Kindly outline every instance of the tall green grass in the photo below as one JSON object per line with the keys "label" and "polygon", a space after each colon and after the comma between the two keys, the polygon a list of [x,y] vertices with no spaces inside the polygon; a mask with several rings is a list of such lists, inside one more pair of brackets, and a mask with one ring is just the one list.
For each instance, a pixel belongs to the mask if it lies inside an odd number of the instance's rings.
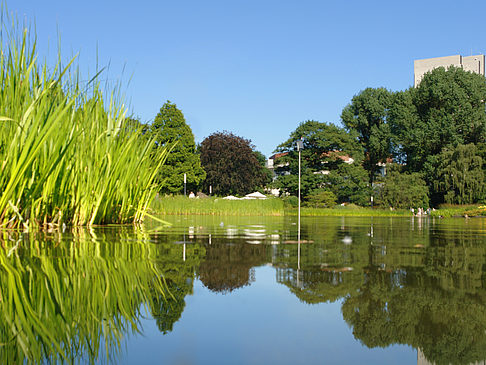
{"label": "tall green grass", "polygon": [[283,215],[283,201],[277,198],[273,198],[264,200],[225,200],[221,198],[214,198],[214,197],[199,199],[192,199],[182,196],[160,196],[155,199],[151,205],[152,211],[159,214],[178,215],[244,215],[248,216],[253,215]]}
{"label": "tall green grass", "polygon": [[143,137],[140,130],[136,130],[125,124],[125,106],[117,101],[113,92],[106,98],[96,77],[89,85],[81,85],[71,62],[63,69],[60,62],[50,71],[46,65],[39,62],[36,53],[36,41],[27,36],[27,30],[19,28],[14,21],[9,22],[3,13],[0,50],[0,227],[15,227],[54,224],[91,225],[95,224],[139,222],[143,217],[158,188],[154,179],[165,158],[167,151],[162,149],[153,156],[153,141]]}

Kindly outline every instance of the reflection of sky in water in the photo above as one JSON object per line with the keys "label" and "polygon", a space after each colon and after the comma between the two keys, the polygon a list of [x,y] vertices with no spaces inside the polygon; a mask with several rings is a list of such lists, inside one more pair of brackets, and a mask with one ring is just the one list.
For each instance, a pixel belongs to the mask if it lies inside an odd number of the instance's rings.
{"label": "reflection of sky in water", "polygon": [[412,364],[416,362],[417,354],[415,350],[407,346],[392,346],[385,349],[368,349],[355,340],[351,331],[342,318],[341,309],[341,301],[326,304],[310,305],[303,304],[284,286],[275,283],[275,270],[270,267],[261,267],[256,269],[256,281],[251,285],[235,291],[228,295],[223,295],[209,291],[199,281],[195,282],[194,295],[186,297],[186,307],[181,319],[176,323],[172,332],[164,336],[158,330],[151,318],[143,321],[144,335],[132,339],[128,345],[123,363],[135,363],[139,361],[147,363],[180,364],[376,364]]}

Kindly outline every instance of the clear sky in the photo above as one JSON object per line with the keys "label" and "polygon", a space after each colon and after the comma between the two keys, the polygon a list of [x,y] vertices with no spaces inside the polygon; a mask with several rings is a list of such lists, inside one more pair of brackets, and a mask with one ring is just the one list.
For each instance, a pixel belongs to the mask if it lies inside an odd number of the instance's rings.
{"label": "clear sky", "polygon": [[57,53],[58,33],[61,38],[61,47],[64,57],[79,53],[79,64],[84,73],[95,74],[97,58],[99,66],[110,66],[102,77],[114,83],[121,80],[124,86],[130,112],[145,122],[151,122],[166,99],[174,102],[183,112],[198,142],[214,132],[226,130],[248,139],[268,157],[301,122],[309,119],[340,124],[341,111],[354,95],[367,87],[385,87],[394,91],[406,89],[413,84],[413,60],[458,54],[468,55],[486,52],[485,22],[486,4],[484,0],[333,1],[237,0],[205,1],[129,1],[9,0],[6,7],[23,21],[36,23],[40,57],[47,57]]}

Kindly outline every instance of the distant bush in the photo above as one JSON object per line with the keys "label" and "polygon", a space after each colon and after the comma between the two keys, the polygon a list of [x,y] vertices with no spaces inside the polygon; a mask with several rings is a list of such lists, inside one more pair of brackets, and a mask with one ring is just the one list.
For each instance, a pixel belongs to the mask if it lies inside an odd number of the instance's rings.
{"label": "distant bush", "polygon": [[284,198],[283,197],[284,205],[287,207],[291,207],[293,208],[298,207],[298,203],[299,201],[298,197],[294,196],[288,196]]}
{"label": "distant bush", "polygon": [[331,191],[317,190],[311,194],[306,197],[306,201],[305,206],[309,207],[318,208],[330,208],[335,206],[337,198]]}
{"label": "distant bush", "polygon": [[352,203],[348,203],[350,204],[341,205],[337,205],[336,208],[337,209],[355,210],[363,209],[364,208],[360,206]]}
{"label": "distant bush", "polygon": [[418,173],[400,173],[397,171],[392,171],[386,178],[381,193],[381,203],[384,207],[403,208],[428,208],[429,204],[428,189],[424,181]]}

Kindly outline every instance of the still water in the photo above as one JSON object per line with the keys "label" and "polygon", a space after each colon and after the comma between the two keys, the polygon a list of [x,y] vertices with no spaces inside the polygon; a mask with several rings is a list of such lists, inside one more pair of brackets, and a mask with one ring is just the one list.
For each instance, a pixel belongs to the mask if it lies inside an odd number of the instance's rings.
{"label": "still water", "polygon": [[53,362],[139,364],[357,364],[467,364],[486,361],[486,219],[377,218],[327,217],[302,218],[301,243],[297,243],[296,217],[163,217],[173,225],[165,229],[149,222],[143,227],[109,227],[65,233],[58,232],[16,235],[11,232],[0,232],[0,360],[4,364],[28,362],[49,363]]}

